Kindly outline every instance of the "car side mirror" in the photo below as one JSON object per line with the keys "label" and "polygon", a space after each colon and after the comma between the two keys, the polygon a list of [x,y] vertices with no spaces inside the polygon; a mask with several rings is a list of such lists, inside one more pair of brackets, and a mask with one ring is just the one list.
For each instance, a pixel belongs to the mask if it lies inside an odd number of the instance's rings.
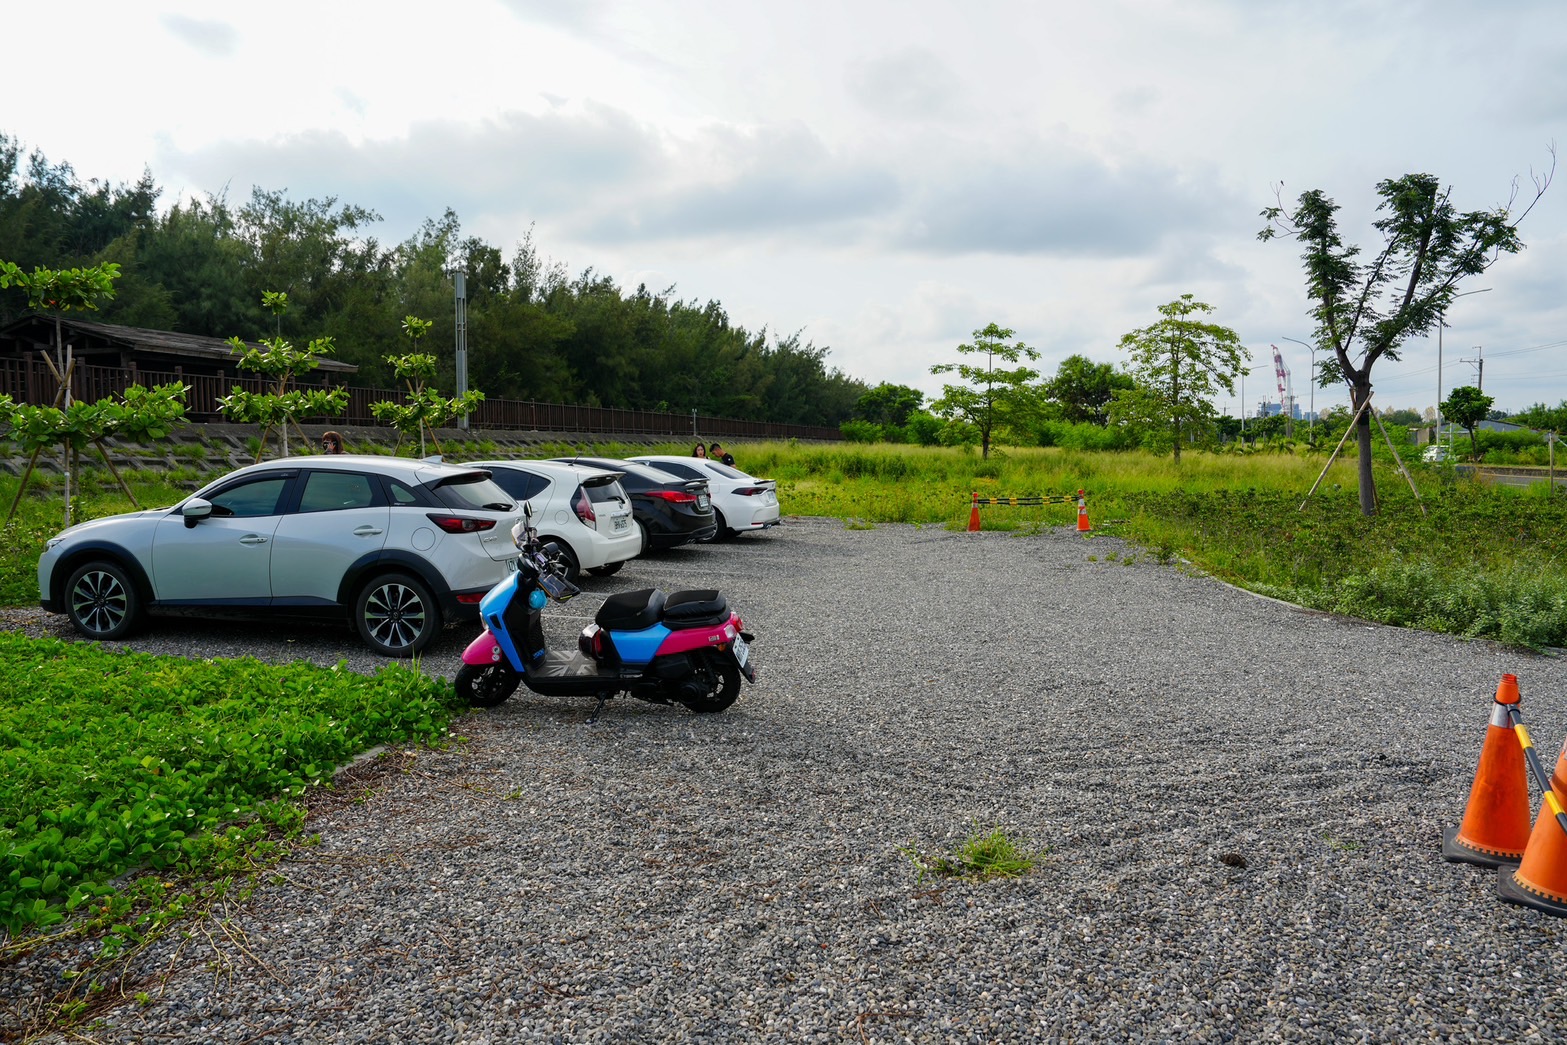
{"label": "car side mirror", "polygon": [[193,528],[201,521],[211,516],[213,507],[212,503],[202,498],[192,498],[182,506],[181,511],[186,528]]}

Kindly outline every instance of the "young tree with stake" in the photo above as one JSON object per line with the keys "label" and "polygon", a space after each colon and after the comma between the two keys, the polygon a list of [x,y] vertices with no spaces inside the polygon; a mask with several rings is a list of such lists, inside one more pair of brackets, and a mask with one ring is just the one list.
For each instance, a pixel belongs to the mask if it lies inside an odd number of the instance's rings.
{"label": "young tree with stake", "polygon": [[1524,247],[1516,228],[1548,188],[1556,166],[1553,147],[1550,170],[1532,179],[1537,192],[1516,215],[1517,180],[1507,204],[1490,210],[1456,211],[1449,190],[1430,174],[1410,174],[1377,185],[1379,218],[1372,223],[1383,238],[1383,245],[1369,261],[1360,261],[1360,247],[1344,243],[1337,225],[1338,205],[1321,190],[1307,190],[1290,210],[1282,202],[1261,212],[1267,223],[1257,236],[1265,241],[1281,234],[1299,239],[1317,343],[1330,353],[1315,378],[1323,386],[1341,380],[1347,383],[1358,419],[1356,428],[1360,509],[1366,517],[1376,513],[1370,406],[1373,367],[1383,357],[1396,361],[1407,338],[1423,335],[1440,323],[1463,278],[1483,273],[1504,253],[1516,253]]}

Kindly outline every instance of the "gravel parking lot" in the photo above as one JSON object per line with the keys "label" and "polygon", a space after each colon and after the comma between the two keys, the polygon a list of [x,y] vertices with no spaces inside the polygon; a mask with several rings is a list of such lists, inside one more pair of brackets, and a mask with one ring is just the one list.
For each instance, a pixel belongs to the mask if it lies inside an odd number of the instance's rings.
{"label": "gravel parking lot", "polygon": [[[88,1032],[96,1042],[922,1041],[1556,1041],[1567,1033],[1567,991],[1558,978],[1566,923],[1497,901],[1494,872],[1440,860],[1441,831],[1461,818],[1499,675],[1518,674],[1525,713],[1549,768],[1567,727],[1563,660],[1314,613],[1242,593],[1099,535],[968,533],[901,525],[853,531],[837,520],[792,518],[768,533],[635,561],[552,614],[551,641],[569,644],[602,595],[642,586],[721,588],[755,634],[760,681],[719,717],[617,700],[590,726],[591,703],[518,694],[498,710],[464,716],[449,751],[400,754],[349,784],[358,800],[323,804],[314,824],[322,842],[281,867],[286,880],[231,908],[229,928],[153,947],[141,971],[176,970],[149,1005],[122,1004]],[[379,668],[349,632],[167,623],[125,646],[197,656],[234,654]],[[1021,880],[983,883],[919,880],[902,847],[947,853],[975,828],[999,827],[1046,853],[1040,866]],[[450,677],[472,630],[454,630],[423,659],[424,670]],[[57,976],[44,954],[0,975]]]}

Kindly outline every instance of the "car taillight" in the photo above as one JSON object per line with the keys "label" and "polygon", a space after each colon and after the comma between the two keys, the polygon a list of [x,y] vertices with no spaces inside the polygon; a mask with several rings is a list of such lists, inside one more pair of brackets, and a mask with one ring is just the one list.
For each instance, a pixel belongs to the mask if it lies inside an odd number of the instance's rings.
{"label": "car taillight", "polygon": [[648,492],[648,496],[673,503],[694,503],[697,499],[696,495],[683,491],[654,490]]}
{"label": "car taillight", "polygon": [[474,533],[488,531],[496,525],[496,521],[492,519],[475,518],[450,515],[432,514],[428,516],[432,523],[445,532],[451,534]]}
{"label": "car taillight", "polygon": [[585,490],[579,486],[572,504],[573,509],[578,518],[585,524],[592,524],[596,522],[596,515],[593,510],[592,505]]}
{"label": "car taillight", "polygon": [[764,492],[764,488],[760,487],[742,487],[734,490],[733,493],[742,496],[749,496],[758,495]]}

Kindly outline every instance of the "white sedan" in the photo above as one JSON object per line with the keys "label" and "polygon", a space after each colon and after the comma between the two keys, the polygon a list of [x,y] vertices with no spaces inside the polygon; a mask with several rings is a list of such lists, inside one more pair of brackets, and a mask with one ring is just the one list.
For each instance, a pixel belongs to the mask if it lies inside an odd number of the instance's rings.
{"label": "white sedan", "polygon": [[649,465],[684,478],[707,480],[715,513],[716,537],[720,539],[749,531],[761,530],[780,524],[781,513],[776,490],[776,481],[757,478],[718,461],[704,458],[669,455],[649,455],[629,458],[633,462]]}

